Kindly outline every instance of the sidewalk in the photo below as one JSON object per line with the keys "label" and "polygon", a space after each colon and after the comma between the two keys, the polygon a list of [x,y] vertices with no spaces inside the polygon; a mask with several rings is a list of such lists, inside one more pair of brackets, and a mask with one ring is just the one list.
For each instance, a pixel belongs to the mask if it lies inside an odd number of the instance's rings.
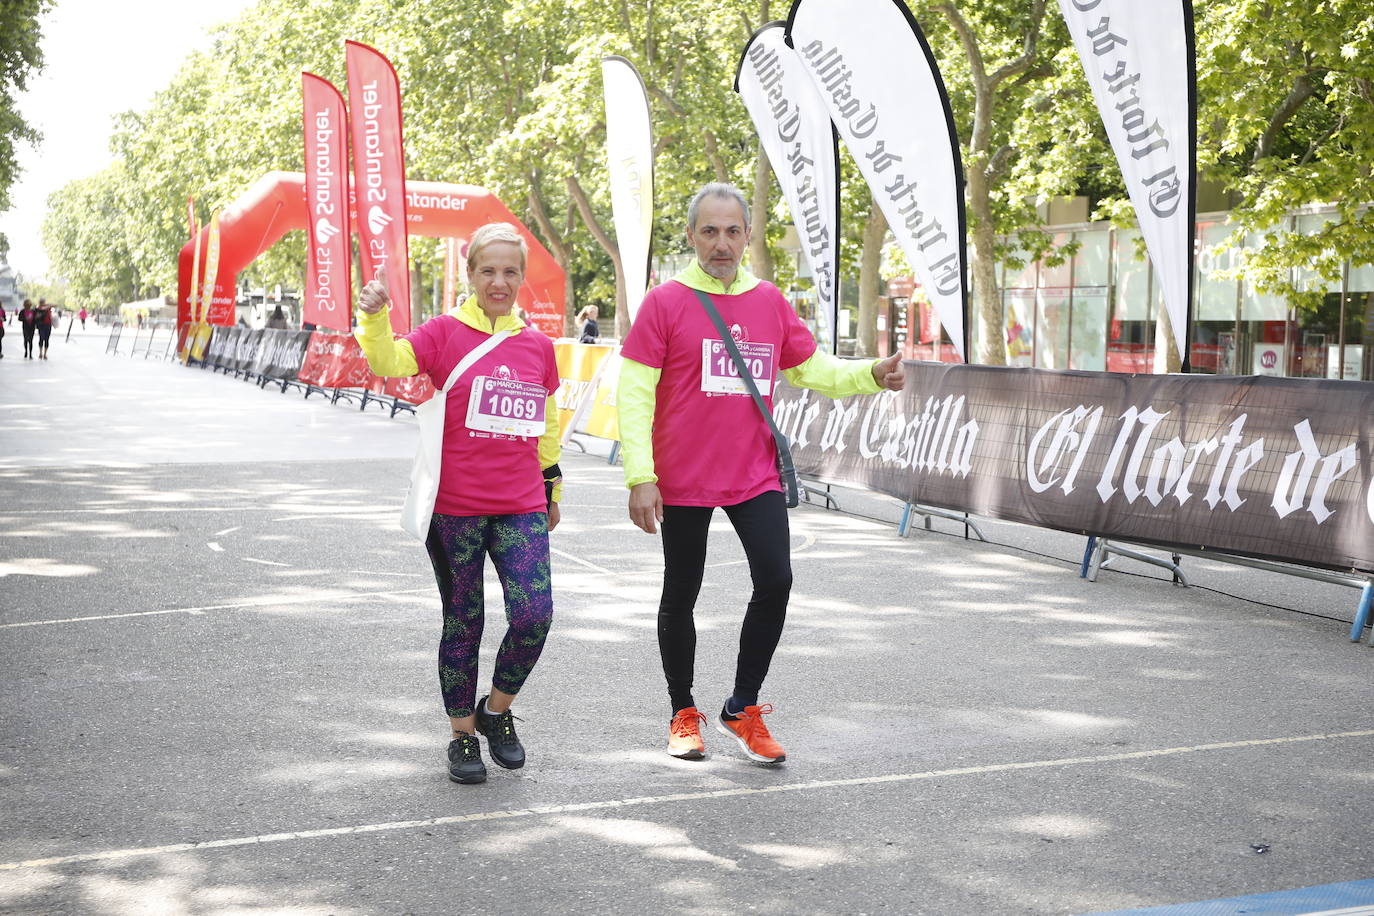
{"label": "sidewalk", "polygon": [[[425,554],[395,524],[415,436],[413,420],[278,392],[198,369],[104,353],[104,331],[54,338],[49,362],[0,359],[0,913],[782,913],[1077,914],[1262,894],[1370,878],[1364,794],[1371,786],[1370,648],[1347,640],[1349,622],[1357,592],[1214,564],[1188,566],[1200,588],[1181,589],[1128,562],[1091,584],[1077,578],[1083,538],[994,522],[983,525],[995,544],[968,542],[951,522],[897,538],[895,503],[842,490],[843,513],[804,506],[791,514],[796,582],[787,629],[762,699],[777,706],[769,724],[790,755],[778,770],[748,764],[712,730],[704,762],[676,761],[662,753],[669,713],[655,641],[660,545],[626,521],[624,490],[601,442],[566,451],[564,522],[553,535],[556,620],[544,657],[516,707],[531,762],[474,787],[451,784],[442,765],[446,728],[433,675],[439,604]],[[728,524],[718,512],[698,614],[697,698],[712,711],[728,691],[748,573]],[[489,576],[484,677],[500,633],[499,585]]]}

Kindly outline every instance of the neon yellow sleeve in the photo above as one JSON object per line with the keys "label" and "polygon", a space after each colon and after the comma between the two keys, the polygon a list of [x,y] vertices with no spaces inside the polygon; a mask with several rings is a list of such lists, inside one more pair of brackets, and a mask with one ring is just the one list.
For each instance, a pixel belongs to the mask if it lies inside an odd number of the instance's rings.
{"label": "neon yellow sleeve", "polygon": [[409,377],[418,374],[419,369],[412,345],[407,340],[398,340],[393,337],[389,317],[390,305],[375,313],[369,314],[360,310],[358,324],[355,335],[372,371],[378,376],[397,378]]}
{"label": "neon yellow sleeve", "polygon": [[628,358],[622,358],[616,397],[624,475],[627,488],[646,482],[657,482],[658,478],[654,471],[652,432],[656,401],[656,388],[663,370],[644,365]]}
{"label": "neon yellow sleeve", "polygon": [[872,368],[879,360],[851,360],[843,359],[817,349],[813,355],[800,365],[783,371],[783,375],[790,384],[815,390],[831,398],[839,398],[859,394],[871,394],[880,391],[882,387],[873,376]]}
{"label": "neon yellow sleeve", "polygon": [[[555,397],[551,395],[546,403],[546,427],[538,442],[538,455],[541,469],[548,469],[558,464],[561,458],[561,437],[559,413]],[[561,502],[562,484],[561,477],[559,483],[555,484],[552,494],[553,501]]]}

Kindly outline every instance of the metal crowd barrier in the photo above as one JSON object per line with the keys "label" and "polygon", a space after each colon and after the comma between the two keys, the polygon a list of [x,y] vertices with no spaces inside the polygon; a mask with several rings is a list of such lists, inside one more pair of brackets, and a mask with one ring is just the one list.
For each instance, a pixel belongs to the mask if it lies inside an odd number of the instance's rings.
{"label": "metal crowd barrier", "polygon": [[[1097,537],[1089,537],[1080,569],[1080,577],[1095,582],[1099,571],[1109,567],[1113,557],[1120,556],[1165,569],[1171,573],[1174,584],[1180,587],[1189,587],[1190,583],[1182,567],[1182,556],[1188,556],[1360,589],[1361,594],[1350,634],[1351,642],[1358,642],[1366,626],[1371,626],[1371,615],[1374,608],[1374,578],[1223,553],[1176,547],[1169,547],[1170,559],[1158,557],[1133,546],[1123,546],[1121,542]],[[1374,628],[1369,635],[1369,645],[1374,646]]]}
{"label": "metal crowd barrier", "polygon": [[118,354],[118,349],[123,326],[123,322],[117,320],[112,323],[109,337],[107,339],[106,354]]}

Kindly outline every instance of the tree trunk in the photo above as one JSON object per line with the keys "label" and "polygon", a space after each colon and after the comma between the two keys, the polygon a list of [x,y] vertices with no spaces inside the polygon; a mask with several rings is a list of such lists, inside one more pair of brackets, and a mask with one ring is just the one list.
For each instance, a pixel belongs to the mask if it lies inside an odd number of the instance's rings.
{"label": "tree trunk", "polygon": [[877,317],[880,294],[881,278],[880,273],[882,246],[888,230],[888,223],[877,202],[871,202],[869,214],[863,232],[859,279],[858,341],[857,355],[871,357],[879,355],[877,345]]}
{"label": "tree trunk", "polygon": [[772,170],[761,140],[757,145],[757,152],[754,179],[752,210],[753,231],[749,247],[751,271],[758,278],[772,283],[775,278],[775,267],[766,236],[766,227],[769,210]]}
{"label": "tree trunk", "polygon": [[967,203],[973,217],[972,240],[972,268],[974,292],[981,324],[978,360],[989,365],[1006,365],[1006,349],[1001,298],[996,283],[994,246],[996,233],[991,204],[992,185],[1006,168],[1006,163],[994,164],[990,154],[993,111],[999,86],[1029,69],[1036,60],[1039,35],[1047,0],[1030,0],[1029,18],[1021,55],[988,74],[978,38],[955,2],[940,2],[935,6],[949,21],[964,48],[969,65],[975,100],[972,129],[964,161],[967,183]]}
{"label": "tree trunk", "polygon": [[530,173],[528,177],[529,190],[527,194],[528,205],[536,223],[545,238],[548,248],[564,272],[565,280],[565,333],[572,337],[573,323],[572,317],[576,312],[575,290],[570,269],[571,252],[562,235],[556,230],[548,214],[537,175]]}
{"label": "tree trunk", "polygon": [[705,131],[703,137],[705,150],[708,160],[712,165],[715,181],[724,183],[729,181],[729,171],[719,150],[717,139],[714,133],[710,131]]}
{"label": "tree trunk", "polygon": [[623,266],[618,247],[605,229],[596,218],[587,195],[575,177],[567,176],[566,183],[569,191],[576,205],[583,222],[612,261],[615,279],[616,312],[615,317],[616,336],[623,340],[629,331],[630,323]]}
{"label": "tree trunk", "polygon": [[973,214],[971,263],[975,306],[979,320],[979,336],[974,353],[966,354],[970,363],[975,360],[986,365],[1002,366],[1007,365],[1003,310],[1000,291],[997,286],[993,252],[995,241],[995,233],[986,178],[981,169],[968,169],[968,200]]}
{"label": "tree trunk", "polygon": [[1181,368],[1181,357],[1167,309],[1161,307],[1157,316],[1155,334],[1155,346],[1153,368],[1154,374],[1177,373]]}

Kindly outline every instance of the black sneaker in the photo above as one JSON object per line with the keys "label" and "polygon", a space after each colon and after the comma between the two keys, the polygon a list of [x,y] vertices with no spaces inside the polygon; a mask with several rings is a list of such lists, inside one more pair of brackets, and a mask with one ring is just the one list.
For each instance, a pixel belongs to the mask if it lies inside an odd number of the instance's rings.
{"label": "black sneaker", "polygon": [[453,739],[448,747],[449,775],[451,780],[459,783],[468,784],[482,783],[487,779],[487,772],[480,755],[480,744],[475,735],[460,732],[458,737]]}
{"label": "black sneaker", "polygon": [[497,714],[486,712],[487,697],[483,697],[476,709],[476,728],[487,740],[489,753],[496,763],[506,769],[518,769],[525,765],[525,751],[515,732],[514,723],[515,718],[509,710],[503,713]]}

